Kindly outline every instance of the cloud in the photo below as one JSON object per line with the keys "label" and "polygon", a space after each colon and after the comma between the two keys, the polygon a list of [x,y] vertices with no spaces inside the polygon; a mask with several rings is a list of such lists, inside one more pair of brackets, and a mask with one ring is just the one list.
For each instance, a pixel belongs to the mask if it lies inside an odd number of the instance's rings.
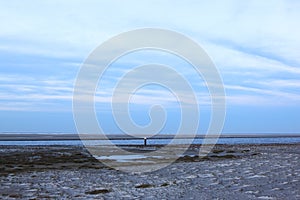
{"label": "cloud", "polygon": [[246,86],[234,85],[225,85],[226,90],[229,91],[234,91],[232,92],[226,92],[230,94],[226,98],[230,104],[247,105],[265,105],[270,106],[281,105],[279,106],[286,105],[299,105],[300,99],[300,94],[298,93],[291,92],[281,91],[276,88],[277,89],[269,89],[263,88],[263,89]]}
{"label": "cloud", "polygon": [[296,89],[300,89],[300,84],[299,80],[292,79],[284,80],[271,80],[273,79],[263,82],[257,82],[257,84],[258,84],[269,87],[274,88],[283,88],[281,89],[287,88]]}
{"label": "cloud", "polygon": [[73,88],[72,81],[68,80],[42,79],[34,79],[33,77],[29,77],[25,75],[7,75],[0,78],[0,94],[1,110],[53,110],[61,109],[64,110],[70,110],[68,105],[72,98]]}
{"label": "cloud", "polygon": [[[298,23],[300,3],[295,1],[284,1],[268,2],[254,1],[248,2],[232,1],[216,2],[212,1],[208,2],[191,1],[187,2],[174,1],[143,1],[132,1],[126,2],[118,1],[104,2],[93,1],[85,2],[81,1],[63,2],[48,1],[27,3],[18,3],[11,1],[1,3],[1,32],[2,38],[10,39],[10,45],[20,48],[29,48],[31,42],[37,53],[44,50],[48,53],[69,53],[87,54],[96,46],[112,36],[121,32],[140,27],[158,27],[176,30],[192,36],[201,42],[207,40],[219,41],[223,40],[232,41],[241,46],[248,47],[288,59],[299,61],[298,53],[300,40],[298,36],[300,31]],[[12,44],[17,39],[18,43]]]}
{"label": "cloud", "polygon": [[[131,1],[127,2],[119,1],[104,2],[94,1],[86,2],[82,1],[62,2],[50,1],[18,3],[13,1],[1,2],[0,9],[0,56],[4,58],[0,66],[0,92],[2,109],[8,109],[13,105],[14,109],[30,109],[42,107],[40,103],[51,103],[61,108],[66,107],[71,108],[73,85],[79,66],[94,48],[112,36],[128,30],[144,27],[154,27],[170,29],[183,33],[202,45],[217,65],[225,84],[229,104],[244,104],[269,105],[276,97],[280,98],[280,104],[299,103],[300,45],[300,36],[299,15],[300,3],[296,1],[278,1],[274,2],[262,1],[243,2],[239,1],[207,2],[191,1],[187,2],[177,1]],[[103,86],[96,97],[97,103],[106,103],[110,101],[111,92],[116,81],[133,66],[155,61],[159,63],[172,65],[180,74],[184,74],[195,88],[200,102],[210,103],[208,95],[201,93],[203,89],[203,82],[199,81],[191,68],[179,59],[168,56],[163,52],[155,55],[138,53],[125,56],[104,75]],[[172,97],[154,89],[135,96],[135,103],[141,103],[173,102]]]}

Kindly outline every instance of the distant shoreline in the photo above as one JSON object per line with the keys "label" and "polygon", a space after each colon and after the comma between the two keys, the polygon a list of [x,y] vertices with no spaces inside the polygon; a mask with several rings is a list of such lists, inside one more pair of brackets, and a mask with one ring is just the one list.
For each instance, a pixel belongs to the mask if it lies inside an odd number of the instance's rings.
{"label": "distant shoreline", "polygon": [[[116,134],[110,134],[105,136],[107,137],[102,137],[98,135],[94,134],[88,134],[80,136],[76,134],[44,133],[0,133],[0,141],[35,141],[68,140],[108,140],[106,139],[115,140],[132,140],[143,139],[146,135],[139,135],[138,137],[134,137],[126,135]],[[215,135],[210,135],[209,138],[217,138],[215,137],[224,138],[283,138],[296,137],[300,137],[300,133],[298,134],[223,134],[219,136]],[[201,139],[205,137],[205,135],[196,135],[195,137],[191,135],[185,135],[177,135],[176,138],[181,139],[189,139],[193,138],[197,139]],[[173,139],[175,135],[167,134],[162,135],[156,135],[152,137],[149,137],[149,139]]]}

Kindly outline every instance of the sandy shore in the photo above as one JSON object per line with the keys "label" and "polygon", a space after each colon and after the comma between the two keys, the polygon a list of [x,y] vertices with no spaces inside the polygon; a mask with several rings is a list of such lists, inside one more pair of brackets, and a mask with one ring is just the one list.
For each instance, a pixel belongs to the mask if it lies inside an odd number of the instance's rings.
{"label": "sandy shore", "polygon": [[193,146],[186,156],[181,158],[170,166],[154,172],[141,174],[120,172],[105,166],[92,157],[83,147],[67,146],[0,146],[0,199],[91,199],[300,199],[300,144],[281,144],[279,145],[217,145],[210,155],[202,159],[191,155],[197,151],[198,146]]}

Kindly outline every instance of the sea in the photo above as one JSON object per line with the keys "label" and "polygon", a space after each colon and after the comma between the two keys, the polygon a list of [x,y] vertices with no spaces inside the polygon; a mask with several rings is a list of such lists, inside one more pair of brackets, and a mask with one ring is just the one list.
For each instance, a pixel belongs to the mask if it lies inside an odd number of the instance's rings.
{"label": "sea", "polygon": [[[267,136],[269,137],[222,137],[218,139],[216,144],[231,144],[229,145],[236,144],[285,144],[300,143],[300,136],[292,137],[273,137]],[[83,146],[83,142],[80,140],[49,140],[29,141],[25,140],[15,141],[3,141],[2,142],[0,138],[0,145],[66,145],[79,146]],[[112,143],[118,145],[144,145],[144,139],[136,139],[126,140],[122,139],[118,140],[114,139],[115,140],[111,140]],[[170,143],[173,139],[161,139],[151,138],[147,140],[147,145],[165,145]],[[203,144],[203,138],[197,138],[192,140],[182,139],[177,139],[173,140],[173,144],[184,144],[192,142],[192,144]],[[85,144],[96,145],[107,144],[107,141],[103,140],[90,140],[85,142]]]}

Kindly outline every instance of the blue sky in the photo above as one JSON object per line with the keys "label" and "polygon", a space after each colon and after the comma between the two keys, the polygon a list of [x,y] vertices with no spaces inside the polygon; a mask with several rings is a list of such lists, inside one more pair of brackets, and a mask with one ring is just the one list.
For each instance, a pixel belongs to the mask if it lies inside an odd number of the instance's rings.
{"label": "blue sky", "polygon": [[[104,41],[122,32],[134,29],[149,27],[169,29],[182,33],[199,43],[214,61],[223,79],[226,93],[227,107],[227,115],[223,133],[300,133],[300,23],[300,1],[252,1],[248,2],[236,1],[145,1],[29,1],[24,2],[16,1],[2,1],[0,7],[0,132],[76,132],[72,114],[72,97],[74,82],[80,67],[91,51]],[[172,66],[185,75],[195,89],[201,111],[199,132],[204,133],[209,123],[210,111],[208,94],[202,80],[188,72],[189,65],[176,57],[162,52],[137,52],[120,59],[110,68],[103,80],[103,84],[98,88],[96,105],[99,122],[107,133],[114,133],[119,131],[113,122],[109,107],[111,91],[115,80],[125,71],[134,66],[151,62],[164,63]],[[167,107],[168,119],[164,132],[173,133],[179,123],[178,110],[171,94],[161,88],[149,87],[143,89],[134,98],[132,109],[133,118],[137,124],[144,125],[148,123],[147,109],[154,103],[160,103]]]}

